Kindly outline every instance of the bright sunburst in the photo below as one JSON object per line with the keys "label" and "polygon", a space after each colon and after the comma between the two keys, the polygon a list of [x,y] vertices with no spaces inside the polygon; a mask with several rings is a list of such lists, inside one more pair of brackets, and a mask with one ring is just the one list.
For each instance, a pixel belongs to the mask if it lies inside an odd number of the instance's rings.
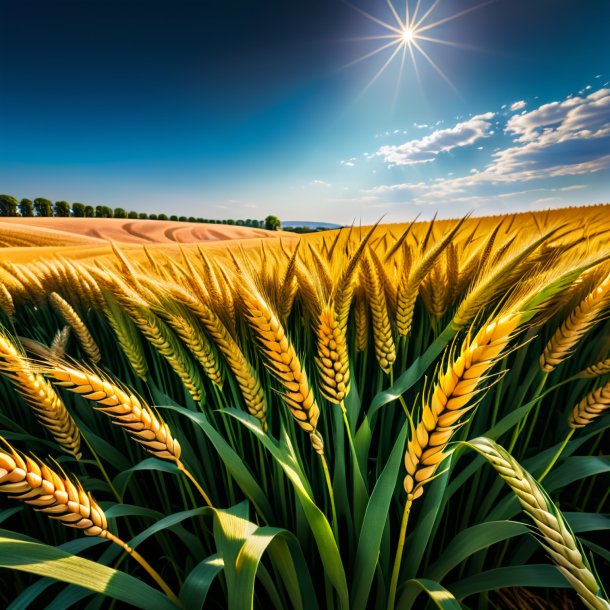
{"label": "bright sunburst", "polygon": [[[434,20],[434,14],[441,0],[436,0],[426,9],[422,8],[422,0],[411,1],[405,0],[404,14],[401,16],[391,0],[386,0],[394,21],[389,23],[348,2],[345,3],[374,23],[384,28],[386,32],[382,34],[362,37],[357,40],[380,40],[380,46],[350,64],[350,66],[387,51],[388,56],[383,64],[368,84],[366,90],[381,76],[394,60],[400,61],[400,77],[408,54],[413,65],[416,74],[419,80],[418,58],[423,57],[445,81],[455,90],[454,86],[442,70],[432,59],[424,47],[428,43],[455,46],[462,46],[450,41],[431,36],[432,30],[494,1],[490,0],[449,16]],[[414,2],[416,7],[411,7]]]}

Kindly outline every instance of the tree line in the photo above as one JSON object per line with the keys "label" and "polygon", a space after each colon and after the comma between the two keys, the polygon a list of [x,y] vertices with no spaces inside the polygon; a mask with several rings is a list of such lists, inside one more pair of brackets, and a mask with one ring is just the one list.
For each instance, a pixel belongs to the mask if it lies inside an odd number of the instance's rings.
{"label": "tree line", "polygon": [[221,220],[172,215],[128,211],[121,207],[113,208],[103,205],[93,205],[76,202],[71,204],[66,201],[59,201],[53,202],[45,198],[35,198],[33,201],[25,198],[19,201],[12,196],[1,194],[0,199],[0,217],[77,217],[100,218],[142,219],[174,221],[181,222],[223,224],[277,230],[281,224],[279,219],[275,216],[268,216],[263,220],[251,219],[239,220],[227,219]]}

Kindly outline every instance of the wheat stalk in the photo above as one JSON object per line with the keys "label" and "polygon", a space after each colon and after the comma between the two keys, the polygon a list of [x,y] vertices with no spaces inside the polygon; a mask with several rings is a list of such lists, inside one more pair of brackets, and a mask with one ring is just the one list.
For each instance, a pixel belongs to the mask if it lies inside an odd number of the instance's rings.
{"label": "wheat stalk", "polygon": [[364,352],[368,346],[369,323],[364,291],[360,289],[356,294],[354,302],[355,348],[357,352]]}
{"label": "wheat stalk", "polygon": [[212,309],[196,299],[185,290],[176,285],[166,285],[167,292],[194,313],[201,322],[208,333],[224,356],[239,385],[248,412],[258,419],[263,431],[267,430],[266,412],[267,406],[263,390],[257,372],[247,359],[227,328]]}
{"label": "wheat stalk", "polygon": [[120,547],[137,561],[149,574],[174,603],[181,607],[180,601],[156,571],[135,550],[109,531],[106,515],[90,493],[86,492],[78,481],[72,481],[63,474],[58,474],[42,462],[20,454],[4,440],[7,450],[0,450],[0,491],[7,494],[13,499],[21,501],[48,515],[52,519],[57,520],[66,526],[80,530],[86,535],[108,539]]}
{"label": "wheat stalk", "polygon": [[14,304],[13,299],[10,292],[0,279],[0,309],[4,312],[7,317],[12,317],[15,313],[15,308]]}
{"label": "wheat stalk", "polygon": [[320,388],[323,395],[333,404],[341,404],[349,392],[350,382],[349,360],[345,330],[340,328],[336,313],[332,306],[328,305],[321,312],[316,330],[318,349],[315,360],[317,365],[321,383]]}
{"label": "wheat stalk", "polygon": [[578,375],[583,378],[593,378],[602,376],[610,372],[610,358],[609,358],[588,367]]}
{"label": "wheat stalk", "polygon": [[180,444],[173,436],[168,426],[147,404],[132,393],[128,393],[116,384],[87,369],[77,369],[61,362],[54,362],[41,370],[59,385],[99,405],[95,408],[112,418],[114,423],[124,428],[133,439],[158,458],[178,461],[181,454]]}
{"label": "wheat stalk", "polygon": [[74,332],[83,350],[94,364],[98,363],[101,359],[101,355],[97,345],[86,326],[71,305],[57,293],[53,292],[49,297],[50,301],[56,310],[66,323]]}
{"label": "wheat stalk", "polygon": [[376,356],[381,369],[387,374],[390,372],[396,359],[396,352],[388,312],[386,296],[374,264],[367,251],[363,259],[363,266],[367,296],[371,313],[374,343]]}
{"label": "wheat stalk", "polygon": [[513,313],[494,319],[481,329],[472,339],[467,338],[462,345],[459,356],[452,361],[440,375],[432,390],[430,398],[424,405],[420,421],[415,427],[409,441],[405,459],[407,474],[404,481],[404,487],[407,494],[407,501],[411,502],[422,495],[424,485],[432,479],[441,463],[446,456],[445,450],[462,417],[475,406],[472,401],[493,366],[508,344],[521,321],[521,315]]}
{"label": "wheat stalk", "polygon": [[0,332],[0,368],[26,402],[33,410],[38,420],[49,432],[62,449],[77,459],[81,458],[80,445],[80,434],[75,422],[67,410],[61,398],[43,376],[34,371],[28,362],[6,335]]}
{"label": "wheat stalk", "polygon": [[579,596],[585,605],[592,610],[610,610],[610,604],[599,596],[600,587],[583,556],[579,545],[563,516],[550,500],[544,491],[528,472],[524,470],[508,452],[490,439],[481,437],[466,443],[484,456],[515,493],[524,510],[533,521],[540,534],[539,541],[557,567]]}
{"label": "wheat stalk", "polygon": [[272,310],[267,301],[261,294],[253,281],[246,281],[241,292],[241,297],[245,307],[245,313],[249,323],[256,333],[260,349],[268,362],[271,373],[278,378],[283,387],[282,397],[296,422],[310,437],[315,451],[322,455],[324,451],[323,441],[317,430],[319,411],[312,389],[308,382],[306,373],[276,313]]}
{"label": "wheat stalk", "polygon": [[119,305],[111,294],[107,292],[105,294],[105,301],[104,314],[115,334],[119,343],[131,366],[138,376],[145,382],[148,376],[148,368],[141,340],[136,327],[129,317]]}
{"label": "wheat stalk", "polygon": [[547,372],[551,372],[569,356],[579,341],[592,327],[597,321],[608,301],[608,290],[610,286],[610,275],[607,275],[601,283],[582,300],[558,329],[547,344],[543,353],[540,357],[540,367]]}
{"label": "wheat stalk", "polygon": [[406,337],[410,332],[414,315],[415,305],[421,284],[439,256],[455,236],[463,223],[462,219],[445,235],[443,239],[435,243],[413,263],[409,260],[402,274],[396,297],[396,325],[400,336]]}
{"label": "wheat stalk", "polygon": [[586,395],[573,409],[569,417],[568,422],[569,426],[573,429],[584,427],[602,415],[610,406],[610,383],[608,383]]}
{"label": "wheat stalk", "polygon": [[218,388],[222,389],[223,381],[222,371],[211,344],[208,339],[201,330],[194,318],[187,310],[178,303],[174,302],[170,304],[165,302],[161,312],[177,335],[182,341],[200,364],[208,377]]}

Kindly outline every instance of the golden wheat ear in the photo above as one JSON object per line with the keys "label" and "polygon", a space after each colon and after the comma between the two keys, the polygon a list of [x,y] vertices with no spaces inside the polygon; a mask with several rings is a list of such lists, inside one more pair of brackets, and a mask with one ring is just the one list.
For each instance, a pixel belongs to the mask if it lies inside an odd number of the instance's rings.
{"label": "golden wheat ear", "polygon": [[3,439],[2,440],[6,448],[0,451],[0,491],[7,494],[14,499],[22,501],[45,513],[51,518],[58,520],[64,525],[82,530],[85,535],[103,537],[107,529],[107,521],[103,511],[90,495],[86,493],[78,482],[74,483],[65,476],[61,476],[38,460],[22,455]]}
{"label": "golden wheat ear", "polygon": [[73,331],[85,353],[93,363],[98,363],[101,359],[101,355],[99,349],[87,327],[71,305],[57,293],[53,292],[49,297],[51,302],[55,309],[65,322]]}
{"label": "golden wheat ear", "polygon": [[319,409],[302,364],[276,313],[268,303],[253,280],[245,279],[242,283],[241,296],[248,321],[255,333],[260,351],[267,362],[269,370],[279,381],[283,387],[282,397],[297,424],[310,435],[313,448],[319,453],[323,454],[323,442],[317,431]]}
{"label": "golden wheat ear", "polygon": [[580,303],[571,313],[547,344],[543,353],[540,357],[540,367],[547,372],[551,372],[572,354],[574,348],[582,338],[595,324],[609,302],[608,295],[610,288],[610,275],[607,275]]}
{"label": "golden wheat ear", "polygon": [[506,450],[488,438],[480,437],[464,444],[472,448],[485,457],[516,495],[524,510],[533,521],[539,533],[539,542],[549,555],[553,562],[573,588],[587,608],[594,610],[610,610],[610,604],[600,596],[601,588],[582,553],[580,546],[565,519],[538,483],[519,464]]}
{"label": "golden wheat ear", "polygon": [[7,377],[27,404],[33,411],[38,420],[49,432],[62,449],[77,459],[81,459],[80,442],[80,434],[77,426],[62,400],[53,387],[32,365],[13,342],[0,329],[0,373]]}
{"label": "golden wheat ear", "polygon": [[407,494],[407,506],[423,494],[424,487],[435,475],[440,465],[447,456],[446,449],[455,431],[460,425],[460,421],[476,404],[475,397],[488,377],[491,369],[502,355],[520,325],[522,317],[519,311],[494,318],[476,333],[473,338],[467,337],[463,343],[457,357],[450,356],[450,361],[433,386],[429,400],[424,405],[419,422],[413,428],[405,456],[405,465],[407,473],[404,482],[404,487]]}
{"label": "golden wheat ear", "polygon": [[0,449],[0,492],[8,494],[12,498],[23,502],[66,526],[80,530],[86,535],[104,538],[118,545],[142,566],[169,597],[181,608],[179,600],[161,577],[140,554],[107,529],[108,525],[106,515],[90,493],[86,492],[76,479],[73,483],[63,471],[59,474],[54,470],[37,459],[22,455],[0,437],[5,446],[5,450]]}
{"label": "golden wheat ear", "polygon": [[575,406],[570,414],[568,421],[568,425],[573,429],[582,428],[593,422],[594,420],[603,415],[610,409],[610,383],[608,383],[589,393]]}
{"label": "golden wheat ear", "polygon": [[181,454],[180,444],[173,436],[168,426],[145,401],[126,391],[117,383],[113,382],[94,371],[82,367],[78,368],[61,361],[57,361],[40,369],[59,385],[97,404],[96,409],[108,415],[114,423],[124,428],[132,438],[157,457],[177,461]]}

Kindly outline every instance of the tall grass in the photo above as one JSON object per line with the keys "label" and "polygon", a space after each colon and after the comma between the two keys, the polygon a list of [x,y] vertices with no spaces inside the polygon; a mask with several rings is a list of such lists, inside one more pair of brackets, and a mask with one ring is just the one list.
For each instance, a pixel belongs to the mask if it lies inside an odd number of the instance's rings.
{"label": "tall grass", "polygon": [[610,573],[610,550],[600,542],[608,529],[610,462],[603,452],[608,439],[610,332],[609,322],[610,227],[604,213],[596,208],[525,216],[357,229],[215,249],[200,247],[130,249],[95,258],[50,256],[38,261],[0,264],[0,433],[8,444],[0,453],[1,520],[0,553],[2,605],[13,608],[100,608],[114,602],[144,608],[388,608],[502,608],[512,598],[535,607],[537,591],[559,589],[565,601],[597,609],[610,608],[603,584]]}

